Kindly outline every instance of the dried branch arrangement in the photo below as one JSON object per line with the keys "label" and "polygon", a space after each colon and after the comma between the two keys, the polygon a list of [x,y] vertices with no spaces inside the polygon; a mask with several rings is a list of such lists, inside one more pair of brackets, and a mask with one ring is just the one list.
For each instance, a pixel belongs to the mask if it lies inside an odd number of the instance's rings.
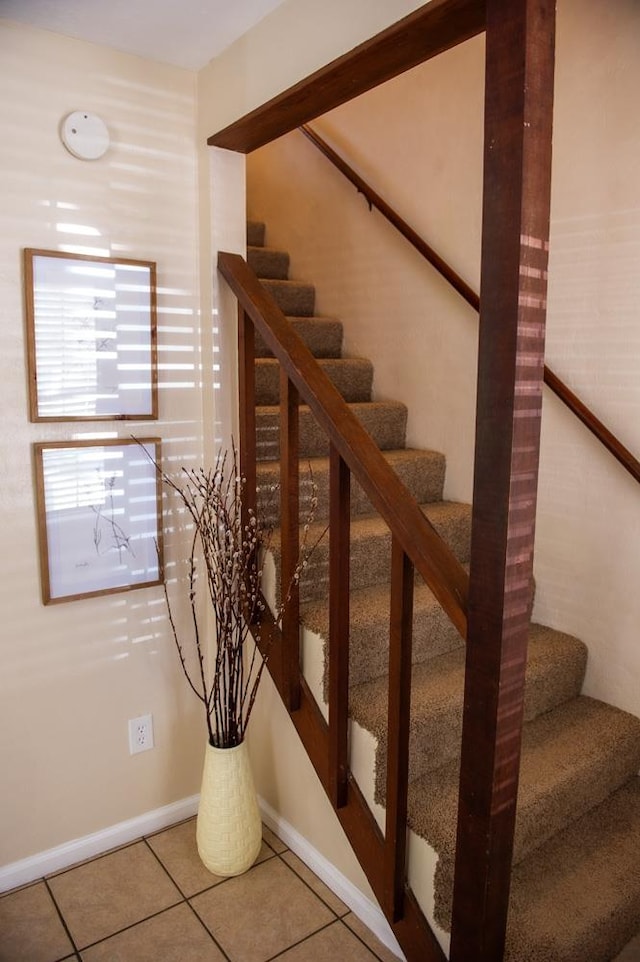
{"label": "dried branch arrangement", "polygon": [[[240,744],[244,739],[266,661],[255,643],[250,656],[245,649],[251,625],[259,638],[261,615],[265,610],[262,589],[264,559],[271,543],[273,528],[263,524],[252,508],[244,509],[246,480],[240,473],[237,452],[234,445],[230,451],[220,453],[212,470],[182,468],[182,483],[176,482],[154,461],[162,481],[176,494],[187,510],[194,527],[188,563],[188,583],[192,628],[192,640],[197,662],[195,678],[188,667],[184,641],[179,637],[165,578],[163,582],[170,624],[183,672],[189,685],[204,706],[210,745],[227,749]],[[311,478],[312,493],[298,562],[290,585],[282,588],[280,601],[274,614],[275,625],[280,627],[292,593],[316,545],[308,547],[307,534],[314,517],[317,501],[315,484]],[[199,620],[198,589],[204,581],[213,613],[215,637],[214,652],[210,654]],[[275,485],[269,492],[273,498],[278,490]]]}

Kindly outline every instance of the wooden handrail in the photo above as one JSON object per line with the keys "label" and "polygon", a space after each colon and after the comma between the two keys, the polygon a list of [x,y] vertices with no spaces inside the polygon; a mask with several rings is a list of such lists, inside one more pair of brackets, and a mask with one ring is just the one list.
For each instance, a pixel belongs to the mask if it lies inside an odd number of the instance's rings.
{"label": "wooden handrail", "polygon": [[370,207],[375,207],[409,242],[454,288],[475,310],[479,310],[480,302],[479,296],[465,282],[388,203],[314,130],[308,124],[298,128],[356,188],[365,198]]}
{"label": "wooden handrail", "polygon": [[[390,687],[388,707],[387,822],[384,837],[354,780],[349,765],[350,503],[351,469],[338,447],[329,441],[329,598],[328,721],[323,719],[301,671],[297,589],[289,596],[294,602],[293,616],[278,626],[264,598],[260,616],[249,627],[263,655],[270,651],[268,669],[337,815],[407,957],[429,962],[445,962],[445,957],[407,882],[406,838],[411,688],[411,635],[413,620],[413,564],[402,546],[403,540],[392,533],[389,653]],[[238,297],[239,411],[241,471],[247,479],[246,507],[257,508],[257,430],[255,380],[255,325],[269,343],[269,330],[276,344],[285,318],[267,294],[273,316],[254,319],[251,309],[260,282],[237,255],[228,255],[227,278]],[[311,355],[297,336],[281,350],[279,427],[281,508],[281,586],[290,580],[299,546],[299,400],[311,400],[329,389],[328,407],[332,409],[335,390],[326,377],[320,379],[315,392],[299,391],[290,376],[290,370],[305,367]],[[338,394],[343,409],[338,428],[339,432],[349,420],[349,410]],[[362,460],[367,471],[367,445],[380,453],[368,434]],[[403,496],[420,519],[420,510],[405,488]],[[250,277],[255,282],[251,292],[241,286]],[[451,612],[453,619],[464,624],[464,613]],[[247,276],[237,278],[237,269],[245,266]],[[312,356],[310,370],[319,365]],[[455,578],[457,561],[451,565]]]}
{"label": "wooden handrail", "polygon": [[221,251],[218,256],[218,269],[233,291],[243,309],[250,318],[329,438],[330,442],[355,476],[378,512],[387,524],[403,550],[430,588],[462,636],[466,638],[468,581],[467,573],[415,503],[404,485],[330,380],[241,256]]}
{"label": "wooden handrail", "polygon": [[587,428],[608,450],[637,482],[640,482],[640,462],[596,416],[567,385],[560,380],[555,373],[545,366],[544,380],[547,385],[560,399],[564,401],[574,414]]}
{"label": "wooden handrail", "polygon": [[[402,235],[449,283],[474,310],[480,311],[480,297],[416,231],[310,126],[304,125],[298,128],[356,188],[365,198],[370,207],[375,207]],[[638,483],[640,483],[640,462],[585,404],[546,364],[544,370],[544,382]]]}

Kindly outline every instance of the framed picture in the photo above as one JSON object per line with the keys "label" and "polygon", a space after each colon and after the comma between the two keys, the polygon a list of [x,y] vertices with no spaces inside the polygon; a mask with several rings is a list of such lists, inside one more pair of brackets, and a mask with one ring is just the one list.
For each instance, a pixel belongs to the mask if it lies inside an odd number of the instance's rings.
{"label": "framed picture", "polygon": [[153,262],[69,254],[61,252],[24,249],[24,270],[30,417],[32,421],[74,421],[83,420],[154,419],[158,417],[157,382],[156,270]]}
{"label": "framed picture", "polygon": [[160,464],[161,443],[159,438],[144,438],[139,441],[114,440],[35,443],[34,448],[43,602],[47,604],[159,584],[162,576],[162,534],[160,477],[154,463]]}

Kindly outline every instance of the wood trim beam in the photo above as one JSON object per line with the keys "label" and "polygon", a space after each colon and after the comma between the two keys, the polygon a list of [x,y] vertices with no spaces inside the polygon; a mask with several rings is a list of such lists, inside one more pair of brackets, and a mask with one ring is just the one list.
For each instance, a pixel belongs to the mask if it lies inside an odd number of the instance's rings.
{"label": "wood trim beam", "polygon": [[208,138],[208,145],[248,153],[433,57],[482,32],[485,26],[485,0],[432,0],[425,5],[231,124]]}
{"label": "wood trim beam", "polygon": [[530,616],[543,377],[550,197],[555,18],[555,0],[487,0],[484,189],[476,442],[464,713],[451,952],[451,962],[500,962],[504,952],[519,772],[528,630]]}

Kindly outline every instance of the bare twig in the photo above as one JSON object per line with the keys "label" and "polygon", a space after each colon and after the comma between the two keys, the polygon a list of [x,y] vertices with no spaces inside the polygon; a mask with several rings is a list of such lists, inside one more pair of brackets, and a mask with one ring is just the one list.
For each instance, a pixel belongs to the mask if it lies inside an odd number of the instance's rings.
{"label": "bare twig", "polygon": [[[263,559],[271,544],[272,526],[263,524],[252,509],[248,509],[243,524],[243,508],[246,480],[240,474],[236,447],[219,455],[212,470],[181,468],[182,482],[176,482],[159,466],[142,444],[138,442],[154,465],[161,479],[178,497],[186,509],[193,529],[189,559],[188,593],[192,624],[192,642],[197,662],[198,681],[190,675],[183,645],[179,638],[163,573],[163,585],[171,629],[183,672],[189,685],[204,706],[210,743],[218,747],[232,747],[243,741],[267,658],[256,646],[246,661],[243,648],[249,636],[249,626],[259,629],[264,604],[262,594]],[[316,487],[309,468],[312,493],[309,510],[304,526],[300,556],[290,583],[283,589],[274,616],[276,626],[280,626],[293,590],[324,532],[309,549],[307,539],[317,505]],[[210,660],[206,658],[198,617],[198,584],[205,583],[214,619],[215,651]],[[205,576],[198,579],[199,564]]]}

